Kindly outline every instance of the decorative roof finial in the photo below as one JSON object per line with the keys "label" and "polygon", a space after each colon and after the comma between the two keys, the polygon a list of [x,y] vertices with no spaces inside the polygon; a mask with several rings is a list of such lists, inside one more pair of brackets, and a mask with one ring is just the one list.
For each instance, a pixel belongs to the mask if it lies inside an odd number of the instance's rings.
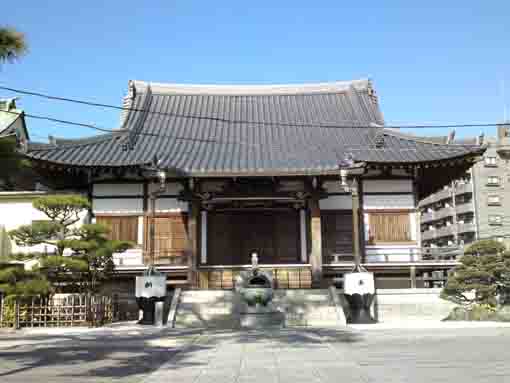
{"label": "decorative roof finial", "polygon": [[456,132],[455,129],[452,129],[449,133],[448,135],[446,144],[452,144],[454,140]]}
{"label": "decorative roof finial", "polygon": [[384,147],[385,142],[384,138],[384,134],[381,130],[381,132],[378,132],[375,137],[375,146],[376,148],[380,148]]}
{"label": "decorative roof finial", "polygon": [[484,144],[484,132],[480,132],[480,134],[477,138],[477,145],[481,145],[480,146]]}

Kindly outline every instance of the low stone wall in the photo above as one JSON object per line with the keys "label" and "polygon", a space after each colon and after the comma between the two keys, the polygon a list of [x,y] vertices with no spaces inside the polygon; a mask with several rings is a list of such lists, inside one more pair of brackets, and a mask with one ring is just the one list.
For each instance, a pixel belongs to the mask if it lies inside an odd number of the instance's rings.
{"label": "low stone wall", "polygon": [[[175,319],[175,327],[179,328],[198,327],[223,328],[240,328],[240,307],[239,297],[233,291],[219,290],[188,290],[182,291]],[[275,289],[272,304],[273,309],[284,315],[284,327],[341,327],[345,325],[345,319],[342,312],[337,310],[328,290],[302,289]]]}
{"label": "low stone wall", "polygon": [[377,290],[377,298],[374,307],[374,317],[380,322],[384,323],[393,322],[418,321],[440,321],[448,316],[451,311],[456,305],[440,298],[441,289],[432,288],[430,289],[381,289]]}

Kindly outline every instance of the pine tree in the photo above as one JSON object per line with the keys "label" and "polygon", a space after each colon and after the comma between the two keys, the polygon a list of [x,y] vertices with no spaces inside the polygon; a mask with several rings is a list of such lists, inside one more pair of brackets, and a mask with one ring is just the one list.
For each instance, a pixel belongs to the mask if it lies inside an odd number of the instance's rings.
{"label": "pine tree", "polygon": [[[107,238],[108,229],[100,224],[76,225],[81,219],[82,212],[90,207],[88,200],[82,196],[74,195],[53,195],[38,198],[33,202],[33,206],[45,214],[50,219],[46,221],[37,221],[29,225],[24,225],[15,230],[9,231],[10,235],[17,244],[23,246],[32,246],[40,244],[49,245],[56,250],[54,254],[36,254],[35,258],[39,261],[39,266],[33,273],[38,273],[54,283],[56,290],[61,290],[64,285],[70,286],[72,290],[90,293],[96,292],[100,282],[111,276],[114,270],[113,253],[123,251],[132,246],[130,242],[118,241],[112,241]],[[27,257],[34,257],[33,253]]]}
{"label": "pine tree", "polygon": [[493,240],[483,240],[475,243],[467,249],[464,256],[460,259],[460,263],[449,277],[446,285],[442,292],[442,297],[459,304],[471,305],[472,304],[484,304],[492,306],[497,306],[497,296],[499,295],[504,298],[510,290],[510,253],[507,252],[505,246],[498,242]]}

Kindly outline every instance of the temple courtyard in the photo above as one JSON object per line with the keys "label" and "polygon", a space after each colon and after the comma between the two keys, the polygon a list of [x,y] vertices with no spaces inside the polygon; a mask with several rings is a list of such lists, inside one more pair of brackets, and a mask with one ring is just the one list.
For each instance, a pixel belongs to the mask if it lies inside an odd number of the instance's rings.
{"label": "temple courtyard", "polygon": [[510,327],[469,325],[440,325],[420,329],[416,328],[396,329],[380,327],[364,328],[360,327],[343,330],[276,330],[241,332],[227,331],[218,332],[195,330],[179,331],[167,329],[143,328],[136,325],[128,325],[99,329],[45,330],[0,333],[0,381],[4,383],[15,382],[178,382],[182,383],[275,382],[442,382],[506,382],[510,377],[510,365],[508,361]]}

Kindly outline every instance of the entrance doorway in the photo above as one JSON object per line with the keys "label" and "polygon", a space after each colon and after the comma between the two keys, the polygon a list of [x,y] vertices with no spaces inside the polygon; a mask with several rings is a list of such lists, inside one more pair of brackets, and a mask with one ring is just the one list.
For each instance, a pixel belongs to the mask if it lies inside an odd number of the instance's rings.
{"label": "entrance doorway", "polygon": [[234,211],[212,212],[208,214],[207,237],[207,260],[209,265],[232,265],[249,264],[251,261],[250,257],[252,252],[257,252],[260,264],[283,264],[300,263],[300,245],[299,212],[290,210],[252,211]]}

